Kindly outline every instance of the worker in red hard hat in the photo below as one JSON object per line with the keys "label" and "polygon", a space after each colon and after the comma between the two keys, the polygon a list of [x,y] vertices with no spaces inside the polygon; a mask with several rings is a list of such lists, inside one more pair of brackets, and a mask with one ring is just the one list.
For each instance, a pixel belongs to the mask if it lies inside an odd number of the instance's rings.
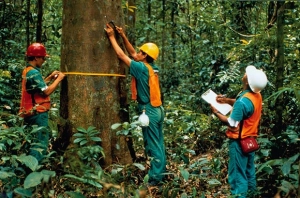
{"label": "worker in red hard hat", "polygon": [[149,118],[149,124],[147,119],[139,119],[142,127],[144,144],[146,153],[151,158],[150,169],[148,173],[149,178],[148,183],[149,186],[156,186],[161,184],[166,170],[166,161],[163,131],[164,110],[162,104],[158,75],[158,68],[153,62],[158,58],[159,50],[156,44],[152,43],[146,43],[139,48],[139,52],[136,52],[124,33],[122,28],[115,26],[117,32],[122,38],[126,48],[133,60],[127,56],[117,43],[115,36],[114,29],[107,23],[105,30],[114,49],[117,55],[130,69],[130,73],[132,76],[132,85],[131,89],[132,93],[132,99],[138,102],[139,113],[143,113],[141,118],[146,114]]}
{"label": "worker in red hard hat", "polygon": [[[65,76],[62,72],[57,71],[53,71],[49,76],[44,79],[41,73],[41,68],[47,57],[49,56],[46,52],[46,48],[40,43],[32,43],[28,48],[26,52],[26,57],[27,65],[22,74],[22,92],[20,104],[20,108],[19,115],[24,118],[25,124],[30,125],[36,125],[42,128],[36,133],[35,141],[32,142],[33,146],[31,146],[30,150],[30,154],[35,157],[36,157],[38,161],[41,161],[46,153],[48,147],[49,141],[48,116],[48,112],[51,106],[50,101],[50,96],[55,90],[59,84]],[[52,83],[48,85],[51,81]]]}

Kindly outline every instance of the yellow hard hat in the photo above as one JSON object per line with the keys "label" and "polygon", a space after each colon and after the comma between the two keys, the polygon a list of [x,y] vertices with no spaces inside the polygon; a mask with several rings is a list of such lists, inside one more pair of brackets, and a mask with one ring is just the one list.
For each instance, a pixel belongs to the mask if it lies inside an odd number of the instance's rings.
{"label": "yellow hard hat", "polygon": [[156,44],[152,43],[146,43],[142,45],[139,49],[144,52],[155,60],[156,60],[159,54],[159,50]]}

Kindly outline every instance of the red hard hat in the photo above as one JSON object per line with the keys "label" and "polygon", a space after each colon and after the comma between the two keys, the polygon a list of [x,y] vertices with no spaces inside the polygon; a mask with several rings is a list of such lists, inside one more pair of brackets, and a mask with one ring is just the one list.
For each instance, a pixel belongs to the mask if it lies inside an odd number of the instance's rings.
{"label": "red hard hat", "polygon": [[43,44],[39,43],[32,43],[28,48],[26,52],[26,56],[31,57],[35,56],[36,57],[41,56],[39,57],[44,57],[49,55],[46,53],[46,49]]}

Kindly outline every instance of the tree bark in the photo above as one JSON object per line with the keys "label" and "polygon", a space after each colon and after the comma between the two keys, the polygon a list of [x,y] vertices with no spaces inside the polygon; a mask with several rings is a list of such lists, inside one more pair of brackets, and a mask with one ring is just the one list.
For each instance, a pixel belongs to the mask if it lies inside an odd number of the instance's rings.
{"label": "tree bark", "polygon": [[36,42],[42,42],[42,26],[43,10],[43,0],[38,0],[37,3],[37,11],[38,9],[37,18],[36,34]]}
{"label": "tree bark", "polygon": [[[60,114],[65,120],[65,124],[60,127],[60,148],[72,147],[72,134],[76,132],[76,127],[84,127],[95,126],[100,132],[101,144],[105,153],[105,157],[102,165],[105,167],[110,165],[115,162],[126,164],[132,162],[125,137],[117,137],[116,132],[111,130],[111,124],[128,121],[128,113],[122,109],[127,108],[127,95],[125,89],[125,77],[73,75],[67,75],[61,86],[61,109]],[[121,64],[111,46],[104,29],[105,24],[112,20],[117,24],[121,26],[122,17],[121,0],[83,1],[63,0],[63,20],[61,52],[61,70],[64,72],[78,72],[93,73],[116,74],[125,74],[125,66]]]}
{"label": "tree bark", "polygon": [[[276,69],[276,81],[275,85],[277,90],[283,86],[284,72],[284,6],[284,2],[277,2],[277,9],[278,7],[276,20],[277,26],[277,30],[276,34],[277,38],[276,46],[277,50],[276,63],[275,67]],[[282,118],[283,110],[285,107],[285,103],[283,99],[283,95],[282,95],[277,98],[275,106],[275,124],[273,128],[273,133],[275,137],[281,134],[283,129],[283,122]],[[273,148],[271,156],[272,156],[272,159],[276,159],[281,156],[282,156],[282,152],[285,150],[279,146]]]}
{"label": "tree bark", "polygon": [[30,0],[27,0],[26,3],[26,40],[27,44],[26,49],[30,44],[30,32],[29,27],[30,23],[29,25],[30,17],[30,7],[31,3],[30,5]]}

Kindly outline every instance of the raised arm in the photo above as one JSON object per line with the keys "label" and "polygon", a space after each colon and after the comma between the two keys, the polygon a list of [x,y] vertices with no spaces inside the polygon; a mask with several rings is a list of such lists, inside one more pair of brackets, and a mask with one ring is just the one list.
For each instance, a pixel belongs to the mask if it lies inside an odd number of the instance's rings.
{"label": "raised arm", "polygon": [[103,29],[106,31],[112,46],[118,57],[120,59],[128,66],[130,66],[131,60],[124,52],[120,47],[117,42],[115,38],[114,31],[110,25],[108,24],[106,24],[106,28]]}
{"label": "raised arm", "polygon": [[134,60],[136,60],[137,51],[136,53],[136,51],[132,45],[129,41],[124,32],[123,29],[117,26],[116,25],[116,29],[120,35],[123,40],[125,47],[127,51]]}

